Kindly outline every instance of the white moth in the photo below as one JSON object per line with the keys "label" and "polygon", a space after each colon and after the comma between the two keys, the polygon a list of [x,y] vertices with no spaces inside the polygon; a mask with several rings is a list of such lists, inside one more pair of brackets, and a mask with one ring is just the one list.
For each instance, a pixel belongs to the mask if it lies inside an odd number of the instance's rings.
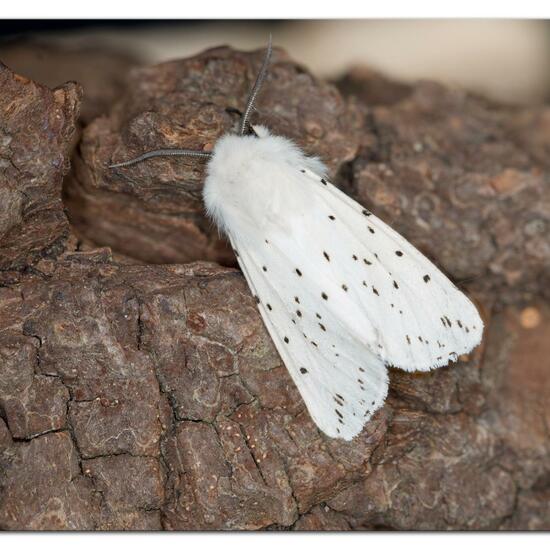
{"label": "white moth", "polygon": [[248,121],[256,96],[265,77],[271,52],[271,40],[264,62],[248,101],[238,133],[226,135],[219,139],[211,153],[178,149],[156,150],[111,167],[127,166],[151,157],[166,155],[188,155],[208,158],[207,175],[203,193],[207,212],[230,241],[272,339],[317,426],[328,436],[351,440],[384,402],[388,388],[388,365],[409,371],[424,371],[445,365],[471,350],[481,342],[483,323],[474,305],[444,274],[406,240],[327,180],[325,167],[318,159],[306,156],[290,139],[272,135],[262,126],[250,126]]}

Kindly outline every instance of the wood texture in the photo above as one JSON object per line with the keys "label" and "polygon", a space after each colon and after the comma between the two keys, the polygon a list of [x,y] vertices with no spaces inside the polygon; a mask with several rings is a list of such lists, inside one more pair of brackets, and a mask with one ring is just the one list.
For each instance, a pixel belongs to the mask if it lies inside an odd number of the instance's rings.
{"label": "wood texture", "polygon": [[[550,308],[550,178],[549,174],[550,112],[547,107],[512,109],[428,81],[408,86],[388,82],[375,74],[356,72],[336,86],[318,81],[279,49],[255,118],[327,160],[336,183],[422,249],[475,299],[487,325],[483,346],[455,365],[422,375],[392,371],[389,400],[351,444],[326,438],[315,427],[264,328],[251,295],[227,248],[204,218],[200,198],[204,167],[190,160],[162,159],[113,172],[104,166],[157,146],[208,147],[237,121],[228,108],[241,108],[261,56],[219,48],[189,59],[132,71],[126,93],[105,115],[90,122],[73,148],[81,88],[73,83],[53,90],[0,68],[0,529],[293,529],[304,530],[393,529],[550,529]],[[61,200],[61,181],[72,154],[72,169],[65,181],[66,203],[73,225],[68,223]],[[376,92],[361,94],[361,86],[373,86]]]}

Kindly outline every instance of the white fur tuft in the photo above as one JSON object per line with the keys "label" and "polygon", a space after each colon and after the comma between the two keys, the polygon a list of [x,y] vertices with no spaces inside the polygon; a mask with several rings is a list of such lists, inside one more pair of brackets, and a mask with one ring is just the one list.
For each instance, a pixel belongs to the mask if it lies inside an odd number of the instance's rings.
{"label": "white fur tuft", "polygon": [[213,150],[213,155],[207,166],[207,176],[203,191],[204,200],[207,212],[221,230],[225,232],[231,224],[231,220],[237,222],[239,218],[248,216],[252,219],[257,218],[261,221],[262,215],[269,203],[276,203],[275,198],[292,192],[292,187],[287,180],[286,174],[296,171],[298,166],[305,167],[322,175],[326,174],[326,166],[316,157],[308,157],[291,141],[285,138],[272,135],[264,126],[253,126],[259,137],[249,135],[243,136],[228,134],[219,139]]}

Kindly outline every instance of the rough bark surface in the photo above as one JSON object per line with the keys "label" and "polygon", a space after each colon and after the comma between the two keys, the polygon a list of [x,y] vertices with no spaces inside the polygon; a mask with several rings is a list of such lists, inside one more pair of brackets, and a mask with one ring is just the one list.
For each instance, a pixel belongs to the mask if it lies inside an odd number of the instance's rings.
{"label": "rough bark surface", "polygon": [[69,225],[63,210],[61,195],[62,180],[69,167],[67,152],[74,134],[81,93],[81,89],[77,84],[69,83],[53,90],[13,73],[5,66],[0,63],[0,114],[0,270],[19,270],[34,265],[40,258],[49,257],[54,258],[64,250],[69,234]]}
{"label": "rough bark surface", "polygon": [[[362,74],[353,74],[353,100],[313,78],[279,51],[259,109],[262,121],[327,159],[338,183],[434,259],[475,298],[488,325],[482,347],[455,365],[420,375],[392,370],[389,400],[351,444],[327,438],[316,429],[266,332],[240,271],[208,262],[164,266],[155,263],[212,259],[231,264],[232,258],[201,215],[200,196],[203,167],[186,161],[165,158],[110,174],[103,166],[156,146],[208,147],[235,122],[227,107],[241,107],[261,55],[217,48],[194,58],[134,71],[126,98],[85,128],[67,188],[71,216],[83,235],[143,263],[117,262],[108,248],[83,249],[71,234],[60,200],[61,178],[68,165],[80,91],[72,84],[52,91],[1,69],[0,219],[0,529],[22,529],[550,529],[550,366],[550,309],[547,304],[550,263],[549,111],[546,107],[526,109],[499,106],[429,82],[407,87],[387,83],[399,96],[385,102],[360,95]],[[373,97],[384,97],[382,78]],[[347,96],[349,82],[338,83]],[[377,77],[368,73],[369,88]]]}

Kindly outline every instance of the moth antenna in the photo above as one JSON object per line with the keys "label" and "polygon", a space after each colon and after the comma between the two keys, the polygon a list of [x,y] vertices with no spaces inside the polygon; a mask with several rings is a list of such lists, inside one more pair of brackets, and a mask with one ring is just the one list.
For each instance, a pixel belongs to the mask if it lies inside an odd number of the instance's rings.
{"label": "moth antenna", "polygon": [[132,165],[154,157],[173,156],[183,156],[204,158],[206,159],[210,158],[212,154],[206,151],[202,151],[185,149],[160,149],[146,152],[139,156],[129,160],[109,165],[109,168],[115,168],[131,166]]}
{"label": "moth antenna", "polygon": [[254,107],[254,103],[264,81],[267,74],[267,70],[272,52],[272,36],[270,34],[265,56],[260,70],[257,77],[254,85],[248,97],[246,108],[241,120],[239,134],[244,135],[249,124],[248,120]]}

